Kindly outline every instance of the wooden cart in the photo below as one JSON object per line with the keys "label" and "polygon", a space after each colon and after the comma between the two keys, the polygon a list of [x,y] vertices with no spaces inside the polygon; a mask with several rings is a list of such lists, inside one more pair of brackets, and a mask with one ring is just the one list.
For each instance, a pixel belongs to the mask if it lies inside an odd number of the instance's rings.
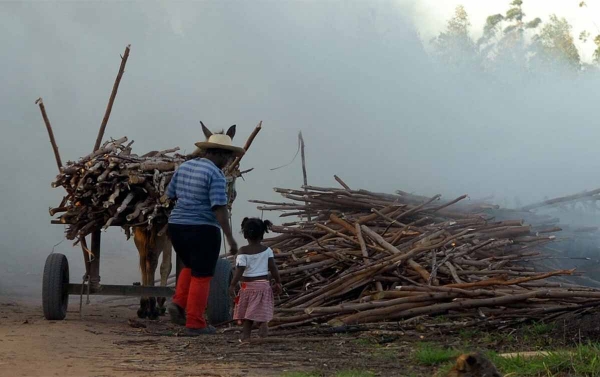
{"label": "wooden cart", "polygon": [[[104,296],[163,297],[171,297],[174,293],[174,289],[170,287],[156,286],[143,286],[135,284],[129,285],[106,285],[100,284],[101,237],[101,231],[94,231],[91,237],[91,248],[94,258],[89,265],[89,279],[84,283],[71,283],[68,260],[65,255],[58,253],[52,253],[46,259],[43,276],[42,298],[44,317],[48,320],[62,320],[66,317],[69,298],[70,295],[80,295],[84,294]],[[231,321],[233,312],[233,302],[228,293],[228,288],[232,279],[232,269],[231,262],[224,258],[219,258],[211,284],[206,314],[209,321],[214,324]],[[176,269],[177,277],[182,266],[177,258]],[[52,220],[53,224],[63,224],[57,220]]]}
{"label": "wooden cart", "polygon": [[[87,279],[81,284],[71,283],[69,273],[69,265],[65,255],[57,253],[50,254],[46,260],[43,277],[43,290],[42,294],[44,317],[49,320],[63,320],[66,316],[69,296],[86,294],[107,296],[170,297],[175,293],[171,287],[131,285],[100,285],[101,230],[91,233],[91,252],[94,256],[93,260],[88,261],[86,252],[84,252]],[[228,288],[232,278],[232,267],[231,262],[224,258],[219,258],[211,284],[207,309],[208,320],[214,324],[230,321],[232,317],[233,302],[228,293]],[[127,45],[124,53],[121,57],[121,63],[98,134],[93,150],[97,151],[100,147],[111,111],[130,51],[130,45]],[[44,107],[43,101],[40,97],[35,103],[39,106],[50,139],[59,172],[62,168],[62,163],[52,128]],[[245,145],[244,150],[248,149],[261,128],[262,120],[252,132]],[[231,165],[231,169],[238,167],[241,157],[237,157]],[[176,271],[178,277],[180,269],[180,264],[177,258]],[[53,224],[67,225],[58,220],[51,220]],[[231,203],[235,198],[235,193],[230,193]]]}

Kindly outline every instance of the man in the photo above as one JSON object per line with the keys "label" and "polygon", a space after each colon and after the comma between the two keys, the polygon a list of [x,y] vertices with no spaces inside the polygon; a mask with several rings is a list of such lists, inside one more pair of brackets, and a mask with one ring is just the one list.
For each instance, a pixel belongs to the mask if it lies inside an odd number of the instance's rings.
{"label": "man", "polygon": [[216,333],[215,328],[207,325],[204,316],[209,294],[210,284],[221,249],[221,228],[233,253],[237,253],[237,244],[233,237],[229,222],[229,215],[227,207],[226,180],[222,170],[232,158],[243,155],[244,149],[232,145],[232,140],[235,134],[235,124],[224,134],[213,134],[202,124],[207,141],[194,144],[200,149],[205,151],[205,156],[187,161],[179,166],[172,178],[167,190],[167,197],[177,201],[169,217],[168,231],[175,251],[182,261],[184,266],[178,278],[174,297],[168,309],[172,322],[186,326],[186,335],[191,336]]}

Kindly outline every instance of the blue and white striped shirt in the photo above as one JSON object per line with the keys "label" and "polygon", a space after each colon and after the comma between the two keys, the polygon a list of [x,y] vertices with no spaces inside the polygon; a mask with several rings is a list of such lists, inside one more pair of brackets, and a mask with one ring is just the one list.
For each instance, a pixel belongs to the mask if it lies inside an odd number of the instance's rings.
{"label": "blue and white striped shirt", "polygon": [[177,199],[176,204],[169,217],[169,223],[191,225],[211,225],[221,228],[212,209],[216,206],[223,206],[227,204],[228,200],[226,192],[226,179],[222,171],[210,160],[203,158],[186,161],[180,165],[174,174],[167,188],[167,196],[171,199]]}

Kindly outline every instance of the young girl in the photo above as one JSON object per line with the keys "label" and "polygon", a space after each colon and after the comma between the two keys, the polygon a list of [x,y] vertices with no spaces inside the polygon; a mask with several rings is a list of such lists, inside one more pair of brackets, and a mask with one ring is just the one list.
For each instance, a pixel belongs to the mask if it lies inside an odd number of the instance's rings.
{"label": "young girl", "polygon": [[[260,244],[272,224],[269,220],[263,221],[257,218],[244,218],[241,225],[244,237],[248,241],[248,245],[240,248],[236,260],[236,270],[229,289],[231,295],[235,297],[235,289],[240,279],[242,283],[234,313],[234,320],[243,320],[243,329],[242,340],[249,340],[253,324],[260,325],[259,336],[266,337],[268,329],[267,324],[273,317],[274,304],[273,293],[280,294],[282,290],[279,273],[274,260],[273,250]],[[274,291],[271,287],[268,276],[269,271],[275,280]]]}

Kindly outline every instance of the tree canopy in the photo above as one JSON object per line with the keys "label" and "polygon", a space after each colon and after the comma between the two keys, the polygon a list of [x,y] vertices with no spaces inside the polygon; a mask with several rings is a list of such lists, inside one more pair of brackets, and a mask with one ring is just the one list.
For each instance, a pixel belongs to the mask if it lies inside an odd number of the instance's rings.
{"label": "tree canopy", "polygon": [[[447,23],[445,30],[432,40],[435,56],[445,65],[451,68],[473,68],[486,72],[494,72],[500,69],[510,68],[526,72],[539,72],[557,69],[566,69],[572,72],[580,72],[589,67],[581,61],[581,56],[572,33],[572,27],[566,19],[553,14],[545,21],[538,17],[530,18],[523,11],[523,0],[511,0],[505,13],[487,16],[482,36],[475,42],[471,35],[469,16],[464,6],[460,5],[456,7],[454,15]],[[600,33],[593,38],[588,31],[580,33],[579,39],[584,42],[591,40],[596,46],[593,57],[595,64],[600,64]],[[582,1],[580,7],[587,6]]]}

